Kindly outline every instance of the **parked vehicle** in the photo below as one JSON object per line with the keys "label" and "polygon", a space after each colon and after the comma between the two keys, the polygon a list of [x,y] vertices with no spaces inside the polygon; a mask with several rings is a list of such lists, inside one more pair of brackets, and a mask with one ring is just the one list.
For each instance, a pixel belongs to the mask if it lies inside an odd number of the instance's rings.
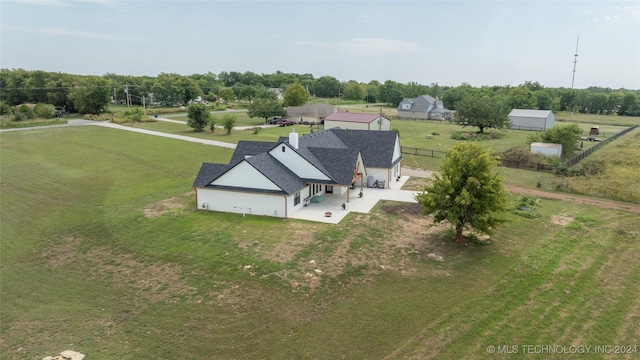
{"label": "parked vehicle", "polygon": [[275,118],[275,117],[268,121],[268,124],[278,124],[278,123],[283,121],[283,119],[279,118]]}
{"label": "parked vehicle", "polygon": [[285,126],[289,126],[294,125],[294,122],[290,120],[284,120],[280,122],[279,123],[278,125],[282,127]]}

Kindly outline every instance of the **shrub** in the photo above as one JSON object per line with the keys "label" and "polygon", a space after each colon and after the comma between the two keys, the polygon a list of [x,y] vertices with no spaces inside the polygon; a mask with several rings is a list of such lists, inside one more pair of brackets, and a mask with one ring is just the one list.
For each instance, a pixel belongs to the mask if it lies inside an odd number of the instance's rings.
{"label": "shrub", "polygon": [[258,134],[262,129],[261,127],[255,127],[251,129],[253,130],[252,131],[254,135]]}
{"label": "shrub", "polygon": [[35,114],[38,118],[49,119],[54,117],[56,111],[54,106],[49,104],[37,103],[33,110]]}
{"label": "shrub", "polygon": [[604,174],[606,170],[606,162],[603,160],[592,160],[585,162],[582,164],[582,168],[585,172],[585,174],[590,175],[595,175]]}

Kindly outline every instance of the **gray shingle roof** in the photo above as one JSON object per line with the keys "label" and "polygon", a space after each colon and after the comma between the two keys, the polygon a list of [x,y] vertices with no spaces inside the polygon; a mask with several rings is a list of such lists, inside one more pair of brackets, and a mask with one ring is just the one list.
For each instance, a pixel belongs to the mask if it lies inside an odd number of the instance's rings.
{"label": "gray shingle roof", "polygon": [[273,182],[287,194],[292,194],[307,186],[306,182],[299,178],[299,177],[268,153],[262,153],[245,160],[266,177]]}
{"label": "gray shingle roof", "polygon": [[228,164],[203,163],[197,176],[193,184],[193,187],[203,187],[205,186],[221,175],[232,167],[232,165]]}
{"label": "gray shingle roof", "polygon": [[308,104],[306,105],[297,107],[293,106],[286,107],[287,117],[298,116],[303,116],[312,117],[323,118],[335,112],[342,112],[342,110],[339,110],[336,106],[328,104]]}
{"label": "gray shingle roof", "polygon": [[254,156],[258,154],[266,152],[270,150],[279,144],[276,142],[270,142],[250,141],[240,140],[237,145],[234,152],[229,164],[236,164],[245,159],[246,156]]}
{"label": "gray shingle roof", "polygon": [[352,149],[356,149],[360,151],[362,156],[365,167],[390,168],[394,165],[393,156],[397,135],[395,131],[378,131],[335,129],[335,128],[327,130],[333,132],[337,137],[341,139],[344,144],[348,144]]}
{"label": "gray shingle roof", "polygon": [[338,184],[345,185],[350,185],[357,162],[359,151],[354,149],[345,149],[319,148],[313,147],[308,149],[324,167],[327,171],[332,179]]}
{"label": "gray shingle roof", "polygon": [[[288,143],[288,138],[282,136],[279,142],[265,142],[243,141],[239,142],[230,164],[203,164],[193,185],[195,187],[203,187],[242,161],[246,161],[282,189],[282,193],[291,194],[296,192],[305,186],[307,181],[331,184],[350,185],[357,162],[358,154],[361,154],[365,167],[390,168],[402,158],[392,161],[397,137],[397,132],[386,131],[349,130],[336,128],[326,130],[299,137],[299,148],[294,150],[329,177],[333,181],[322,181],[318,179],[301,179],[267,152],[282,142]],[[250,192],[279,193],[273,190],[245,189]],[[247,154],[252,156],[244,159]]]}

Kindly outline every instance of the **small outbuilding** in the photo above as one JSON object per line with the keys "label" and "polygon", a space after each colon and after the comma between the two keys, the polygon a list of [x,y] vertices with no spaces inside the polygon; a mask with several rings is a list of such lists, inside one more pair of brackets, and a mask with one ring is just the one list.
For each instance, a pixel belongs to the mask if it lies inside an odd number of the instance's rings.
{"label": "small outbuilding", "polygon": [[559,144],[547,143],[533,142],[531,145],[531,153],[537,153],[542,154],[546,156],[552,156],[561,157],[563,145]]}
{"label": "small outbuilding", "polygon": [[555,121],[555,117],[552,111],[548,110],[517,109],[513,109],[508,115],[509,121],[510,119],[512,129],[521,130],[540,131],[544,131],[554,126]]}

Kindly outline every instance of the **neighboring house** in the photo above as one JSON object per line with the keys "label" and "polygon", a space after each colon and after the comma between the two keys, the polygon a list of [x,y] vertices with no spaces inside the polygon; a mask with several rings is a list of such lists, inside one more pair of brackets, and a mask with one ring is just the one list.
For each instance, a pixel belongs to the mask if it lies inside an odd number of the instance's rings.
{"label": "neighboring house", "polygon": [[547,143],[533,142],[530,146],[531,153],[537,153],[542,154],[546,156],[555,156],[560,158],[562,154],[562,150],[563,146],[561,144]]}
{"label": "neighboring house", "polygon": [[301,122],[305,121],[313,123],[322,123],[326,117],[332,114],[341,111],[336,106],[328,104],[308,104],[306,105],[297,107],[295,106],[289,106],[286,110],[287,114],[283,117],[296,122]]}
{"label": "neighboring house", "polygon": [[276,142],[239,141],[229,164],[203,163],[194,184],[198,209],[287,218],[308,204],[325,196],[341,196],[346,202],[372,179],[383,182],[388,189],[391,180],[399,177],[402,161],[399,139],[396,132],[331,129],[309,134],[299,137],[294,128],[287,138],[281,138]]}
{"label": "neighboring house", "polygon": [[324,120],[324,129],[337,128],[359,130],[379,130],[386,131],[391,130],[391,124],[390,120],[380,113],[371,114],[365,113],[353,113],[346,112],[342,113],[334,113],[328,116]]}
{"label": "neighboring house", "polygon": [[443,102],[436,97],[436,99],[428,95],[423,95],[415,98],[404,98],[398,106],[398,118],[415,119],[450,120],[454,117],[455,111],[444,108]]}
{"label": "neighboring house", "polygon": [[546,130],[554,126],[555,121],[555,117],[552,111],[548,110],[515,109],[513,109],[508,115],[509,121],[510,119],[512,129],[542,131]]}

